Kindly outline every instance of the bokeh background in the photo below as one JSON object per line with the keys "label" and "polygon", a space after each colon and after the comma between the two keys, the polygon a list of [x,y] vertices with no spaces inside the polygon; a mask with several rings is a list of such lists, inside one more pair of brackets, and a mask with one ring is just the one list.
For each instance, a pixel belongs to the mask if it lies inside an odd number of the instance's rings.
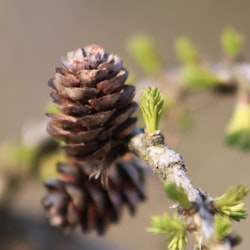
{"label": "bokeh background", "polygon": [[[53,74],[55,67],[60,65],[60,58],[68,51],[94,43],[101,45],[108,51],[119,55],[140,78],[144,77],[143,73],[134,65],[126,50],[126,41],[134,34],[146,33],[152,36],[156,42],[166,65],[176,63],[173,41],[180,35],[186,35],[193,39],[207,59],[217,59],[221,58],[220,36],[225,27],[232,26],[245,35],[244,57],[250,59],[250,29],[249,16],[250,2],[244,1],[213,0],[209,1],[191,0],[193,1],[167,0],[150,1],[76,0],[71,1],[61,0],[20,0],[0,0],[0,77],[1,81],[0,100],[0,141],[20,138],[24,125],[28,122],[44,120],[45,106],[49,99],[47,81]],[[1,214],[0,229],[1,234],[0,241],[0,249],[6,250],[81,249],[105,249],[130,250],[141,249],[148,250],[165,249],[166,243],[163,237],[151,235],[144,230],[150,225],[150,215],[159,214],[169,210],[170,202],[166,199],[161,186],[157,178],[150,176],[148,180],[148,200],[138,208],[136,216],[131,218],[125,209],[120,225],[112,225],[105,236],[100,238],[93,233],[85,236],[78,232],[70,235],[64,235],[59,230],[51,229],[40,205],[40,201],[44,193],[42,183],[30,180],[23,184],[12,201],[8,215]],[[194,184],[214,196],[222,194],[229,186],[241,183],[250,184],[250,154],[226,146],[222,141],[225,125],[230,118],[234,102],[233,96],[222,97],[207,93],[200,93],[190,99],[187,105],[196,110],[192,115],[194,126],[192,132],[181,136],[173,147],[183,155],[188,168],[188,173]],[[237,249],[249,249],[250,242],[249,231],[250,218],[242,222],[234,224],[234,230],[243,236],[243,242]],[[244,201],[250,210],[250,197]],[[207,104],[200,107],[200,102]]]}

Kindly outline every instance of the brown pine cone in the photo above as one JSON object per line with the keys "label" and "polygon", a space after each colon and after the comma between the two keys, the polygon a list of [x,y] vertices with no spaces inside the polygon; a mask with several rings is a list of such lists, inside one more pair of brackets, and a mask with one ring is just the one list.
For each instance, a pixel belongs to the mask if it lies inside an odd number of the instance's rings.
{"label": "brown pine cone", "polygon": [[125,80],[127,79],[128,73],[122,66],[121,60],[115,55],[106,53],[102,48],[97,45],[91,45],[68,53],[66,57],[62,59],[62,67],[56,69],[55,77],[49,80],[49,84],[52,100],[61,113],[55,114],[48,114],[50,121],[47,130],[56,139],[63,140],[66,144],[64,148],[69,158],[79,162],[98,160],[95,165],[97,170],[97,175],[110,166],[111,162],[119,156],[124,154],[127,150],[125,140],[135,127],[136,118],[131,117],[137,107],[136,103],[132,101],[135,89],[133,86],[124,85]]}
{"label": "brown pine cone", "polygon": [[48,191],[47,195],[43,200],[43,205],[50,217],[51,224],[63,228],[66,232],[76,227],[81,227],[83,232],[88,232],[92,230],[96,230],[98,234],[103,234],[110,223],[118,222],[124,205],[128,205],[131,214],[133,214],[139,201],[144,200],[145,196],[144,173],[140,165],[124,160],[115,163],[115,166],[110,169],[109,178],[109,188],[105,189],[102,185],[100,179],[88,179],[93,167],[90,163],[58,164],[59,179],[46,182],[45,185]]}

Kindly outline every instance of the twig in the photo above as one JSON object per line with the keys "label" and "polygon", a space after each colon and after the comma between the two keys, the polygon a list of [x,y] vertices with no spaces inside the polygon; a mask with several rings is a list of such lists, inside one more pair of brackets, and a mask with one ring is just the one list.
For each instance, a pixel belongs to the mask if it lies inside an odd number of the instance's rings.
{"label": "twig", "polygon": [[191,231],[200,236],[210,249],[217,250],[227,250],[232,249],[230,241],[226,239],[222,241],[216,240],[214,233],[214,212],[211,206],[212,198],[202,191],[194,186],[192,182],[187,175],[187,171],[182,156],[164,144],[164,136],[158,131],[153,134],[145,133],[137,128],[134,132],[128,143],[129,149],[132,152],[138,157],[146,162],[153,172],[155,174],[164,182],[168,179],[184,189],[189,200],[193,205],[191,210],[187,213],[183,214],[187,224]]}

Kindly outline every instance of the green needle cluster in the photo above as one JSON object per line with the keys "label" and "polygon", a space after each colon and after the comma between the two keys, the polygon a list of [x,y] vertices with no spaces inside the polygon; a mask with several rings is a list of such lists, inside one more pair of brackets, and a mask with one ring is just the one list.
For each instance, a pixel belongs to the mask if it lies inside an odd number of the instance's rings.
{"label": "green needle cluster", "polygon": [[233,245],[231,246],[235,246],[240,244],[242,240],[241,236],[237,234],[232,234],[231,229],[231,222],[230,218],[216,214],[214,219],[215,233],[215,235],[218,240],[222,240],[226,238],[230,239]]}
{"label": "green needle cluster", "polygon": [[175,202],[178,202],[182,207],[187,209],[188,208],[192,205],[191,204],[183,188],[179,186],[178,187],[175,183],[168,180],[167,180],[164,185],[164,188],[166,193],[169,198]]}
{"label": "green needle cluster", "polygon": [[182,74],[183,84],[187,87],[193,90],[200,90],[215,86],[219,84],[219,78],[212,72],[206,67],[202,65],[193,63],[191,63],[183,66]]}
{"label": "green needle cluster", "polygon": [[47,114],[48,113],[58,114],[61,112],[59,110],[54,103],[50,102],[48,102],[45,108]]}
{"label": "green needle cluster", "polygon": [[162,216],[152,216],[152,224],[153,226],[146,231],[151,232],[155,234],[168,234],[167,240],[169,244],[168,245],[168,249],[173,250],[184,250],[185,243],[186,245],[188,241],[187,235],[186,228],[184,221],[178,218],[177,214],[176,214],[172,217],[171,218],[169,214],[166,213]]}
{"label": "green needle cluster", "polygon": [[231,231],[231,221],[228,217],[224,217],[219,215],[216,215],[214,220],[215,230],[215,234],[218,239],[222,239],[228,235]]}
{"label": "green needle cluster", "polygon": [[216,207],[217,208],[220,215],[228,217],[233,220],[240,221],[241,219],[245,219],[247,216],[247,210],[244,206],[244,204],[241,200],[247,195],[249,191],[249,187],[245,185],[239,185],[236,187],[230,187],[226,193],[219,197],[215,199],[215,203]]}
{"label": "green needle cluster", "polygon": [[141,96],[140,102],[140,106],[144,120],[146,127],[148,133],[153,133],[158,130],[160,117],[161,117],[164,100],[164,97],[159,90],[155,87],[149,87],[144,90],[144,91]]}
{"label": "green needle cluster", "polygon": [[236,105],[229,123],[228,124],[225,133],[225,142],[230,145],[244,150],[250,150],[250,105],[247,103],[239,103]]}
{"label": "green needle cluster", "polygon": [[24,144],[20,142],[5,141],[0,144],[0,160],[1,158],[0,166],[0,170],[3,174],[5,172],[9,174],[12,172],[15,173],[17,170],[19,174],[24,176],[31,173],[34,169],[33,169],[37,155],[37,148],[30,146],[24,145]]}

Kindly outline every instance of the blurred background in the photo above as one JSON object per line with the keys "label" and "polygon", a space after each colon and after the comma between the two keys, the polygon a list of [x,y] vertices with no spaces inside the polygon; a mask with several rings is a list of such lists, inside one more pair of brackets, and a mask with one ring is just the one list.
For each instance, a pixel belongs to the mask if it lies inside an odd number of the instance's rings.
{"label": "blurred background", "polygon": [[[1,81],[0,102],[1,121],[0,126],[0,142],[22,140],[24,134],[36,124],[45,120],[46,106],[49,100],[48,79],[53,76],[55,67],[60,65],[60,58],[69,51],[94,43],[101,45],[108,52],[118,54],[128,68],[132,70],[135,82],[140,82],[148,76],[133,61],[126,48],[127,40],[134,35],[146,34],[152,37],[156,43],[160,56],[166,67],[177,63],[173,42],[180,36],[188,36],[198,45],[203,57],[207,60],[220,60],[222,55],[220,40],[221,33],[226,27],[231,26],[244,35],[244,42],[243,54],[245,59],[249,61],[250,51],[250,31],[249,17],[250,1],[204,1],[196,0],[190,1],[170,0],[148,1],[116,1],[76,0],[72,1],[60,0],[49,1],[27,0],[0,0],[0,30],[1,34],[0,49],[0,77]],[[0,193],[7,198],[8,209],[0,209],[0,249],[7,250],[80,249],[104,249],[131,250],[140,249],[149,250],[166,248],[165,236],[155,236],[145,231],[150,225],[150,216],[168,211],[171,204],[163,193],[162,186],[156,177],[149,175],[147,179],[148,196],[147,201],[139,205],[136,215],[132,219],[125,209],[119,225],[111,225],[105,237],[99,237],[94,233],[82,235],[79,231],[65,236],[60,230],[51,228],[40,203],[45,191],[42,184],[42,180],[24,177],[17,170],[16,177],[22,180],[12,193],[8,191],[4,174],[0,179]],[[186,134],[181,133],[176,137],[169,134],[166,124],[162,123],[166,139],[175,150],[182,154],[188,168],[188,174],[196,186],[201,188],[213,196],[221,195],[231,185],[235,186],[241,183],[250,184],[250,156],[249,152],[229,147],[223,142],[223,135],[226,125],[229,121],[235,104],[235,95],[220,96],[209,90],[191,94],[185,104],[192,112],[192,129]],[[240,223],[235,223],[232,228],[244,238],[238,249],[249,249],[250,240],[249,229],[250,217]],[[250,210],[250,197],[246,197],[246,207]],[[46,132],[39,130],[41,134]]]}

